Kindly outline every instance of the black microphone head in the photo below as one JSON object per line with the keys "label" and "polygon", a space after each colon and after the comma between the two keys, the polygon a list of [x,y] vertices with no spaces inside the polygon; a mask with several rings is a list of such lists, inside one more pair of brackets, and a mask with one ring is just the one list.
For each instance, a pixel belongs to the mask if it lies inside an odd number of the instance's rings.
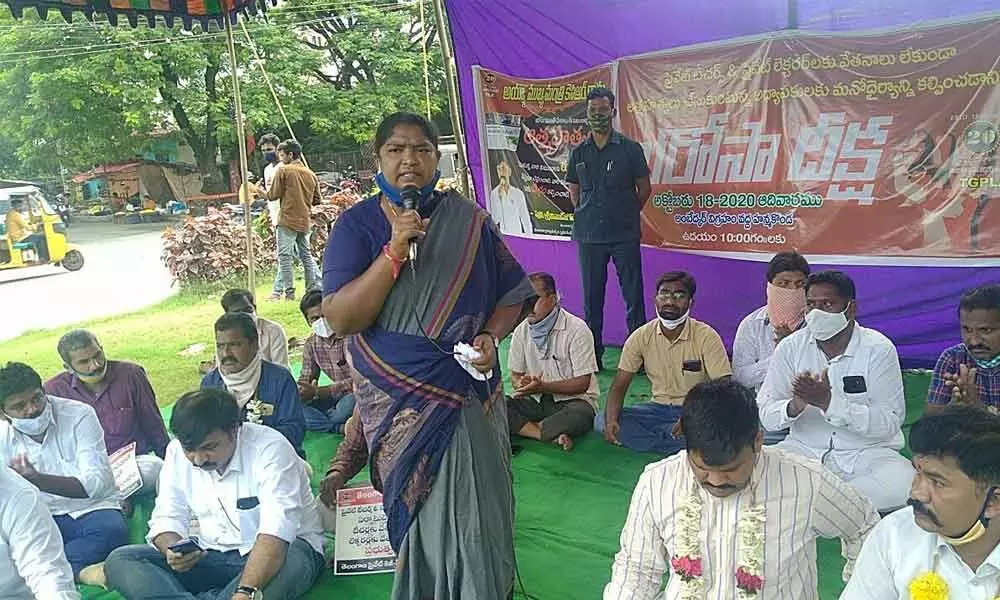
{"label": "black microphone head", "polygon": [[412,184],[405,187],[401,190],[401,196],[404,210],[414,210],[416,209],[420,199],[420,191],[418,187]]}

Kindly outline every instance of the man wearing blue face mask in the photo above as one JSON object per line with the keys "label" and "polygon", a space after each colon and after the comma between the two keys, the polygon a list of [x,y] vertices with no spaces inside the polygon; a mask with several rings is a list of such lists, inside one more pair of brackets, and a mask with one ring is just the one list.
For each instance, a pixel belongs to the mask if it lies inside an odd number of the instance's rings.
{"label": "man wearing blue face mask", "polygon": [[108,458],[103,431],[93,408],[81,402],[45,395],[39,375],[29,365],[8,362],[0,371],[0,460],[39,490],[61,533],[66,557],[78,581],[83,570],[85,580],[92,580],[86,574],[104,560],[110,552],[128,541],[127,529],[119,501],[119,493]]}
{"label": "man wearing blue face mask", "polygon": [[[353,413],[355,404],[350,369],[347,359],[345,338],[336,334],[329,326],[322,314],[322,294],[318,291],[310,291],[301,300],[300,309],[312,331],[303,348],[302,368],[298,381],[299,394],[302,401],[307,431],[344,434],[344,425]],[[318,385],[320,373],[324,373],[331,379],[331,384],[322,386]]]}
{"label": "man wearing blue face mask", "polygon": [[596,374],[598,370],[593,347],[593,338],[585,322],[560,306],[554,278],[546,273],[533,273],[529,278],[538,297],[530,314],[513,332],[508,361],[514,388],[514,396],[507,399],[509,431],[514,435],[556,444],[567,451],[573,448],[573,439],[591,430],[600,392]]}
{"label": "man wearing blue face mask", "polygon": [[806,287],[806,328],[795,332],[778,344],[758,397],[762,424],[769,431],[790,428],[789,437],[776,447],[820,461],[827,469],[858,488],[884,514],[905,505],[914,470],[909,461],[897,452],[903,445],[901,426],[905,416],[905,405],[901,370],[895,346],[886,336],[856,323],[857,308],[855,284],[847,275],[838,271],[824,271],[810,275]]}

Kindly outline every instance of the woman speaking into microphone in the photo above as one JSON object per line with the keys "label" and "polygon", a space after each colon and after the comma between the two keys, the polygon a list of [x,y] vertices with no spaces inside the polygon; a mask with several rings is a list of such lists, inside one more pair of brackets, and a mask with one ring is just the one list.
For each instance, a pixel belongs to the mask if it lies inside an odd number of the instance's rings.
{"label": "woman speaking into microphone", "polygon": [[[325,251],[323,313],[334,332],[349,336],[357,405],[369,448],[372,484],[382,492],[391,545],[398,555],[392,600],[415,600],[457,598],[505,599],[512,595],[514,575],[513,510],[507,417],[495,346],[523,319],[534,293],[523,270],[508,249],[491,218],[477,204],[452,192],[435,192],[440,154],[436,127],[418,114],[396,113],[385,118],[377,128],[375,144],[380,170],[375,180],[381,192],[357,204],[338,217]],[[457,357],[454,347],[463,342],[478,352],[478,358]],[[413,187],[420,192],[415,209],[404,208],[404,194],[412,204]],[[411,241],[419,245],[414,263],[409,260]]]}

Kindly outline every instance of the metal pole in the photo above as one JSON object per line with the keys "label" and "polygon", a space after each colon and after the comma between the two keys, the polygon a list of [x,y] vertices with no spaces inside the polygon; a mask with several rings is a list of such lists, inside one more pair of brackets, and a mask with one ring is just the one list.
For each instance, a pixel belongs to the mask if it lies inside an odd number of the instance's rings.
{"label": "metal pole", "polygon": [[798,21],[798,0],[787,0],[787,29],[792,30],[798,29],[799,26]]}
{"label": "metal pole", "polygon": [[465,153],[466,147],[462,117],[452,59],[452,52],[445,20],[445,13],[441,0],[433,0],[435,14],[443,59],[447,87],[449,99],[449,107],[458,148],[457,159],[461,190],[465,195],[471,195],[472,191],[469,181],[469,176]]}
{"label": "metal pole", "polygon": [[255,258],[251,209],[251,195],[247,186],[248,162],[244,118],[239,81],[237,73],[237,60],[231,19],[229,15],[225,19],[225,27],[234,99],[235,126],[240,165],[239,188],[239,198],[244,208],[244,216],[246,231],[246,241],[248,265],[247,278],[248,289],[253,293],[255,289]]}
{"label": "metal pole", "polygon": [[423,64],[423,69],[425,93],[426,116],[429,121],[432,117],[432,113],[431,98],[429,76],[429,59],[427,46],[430,40],[426,34],[426,28],[424,0],[420,0],[419,7],[419,14],[421,29],[421,45]]}

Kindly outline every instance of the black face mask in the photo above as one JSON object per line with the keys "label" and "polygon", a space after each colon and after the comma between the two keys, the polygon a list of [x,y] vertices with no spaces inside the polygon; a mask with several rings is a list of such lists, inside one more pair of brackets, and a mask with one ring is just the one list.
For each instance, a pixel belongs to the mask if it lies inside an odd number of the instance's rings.
{"label": "black face mask", "polygon": [[269,163],[273,163],[278,160],[277,153],[272,151],[273,152],[265,152],[264,157],[265,161]]}
{"label": "black face mask", "polygon": [[588,125],[593,132],[600,133],[605,133],[611,129],[611,114],[596,113],[594,114],[589,114],[587,119]]}

